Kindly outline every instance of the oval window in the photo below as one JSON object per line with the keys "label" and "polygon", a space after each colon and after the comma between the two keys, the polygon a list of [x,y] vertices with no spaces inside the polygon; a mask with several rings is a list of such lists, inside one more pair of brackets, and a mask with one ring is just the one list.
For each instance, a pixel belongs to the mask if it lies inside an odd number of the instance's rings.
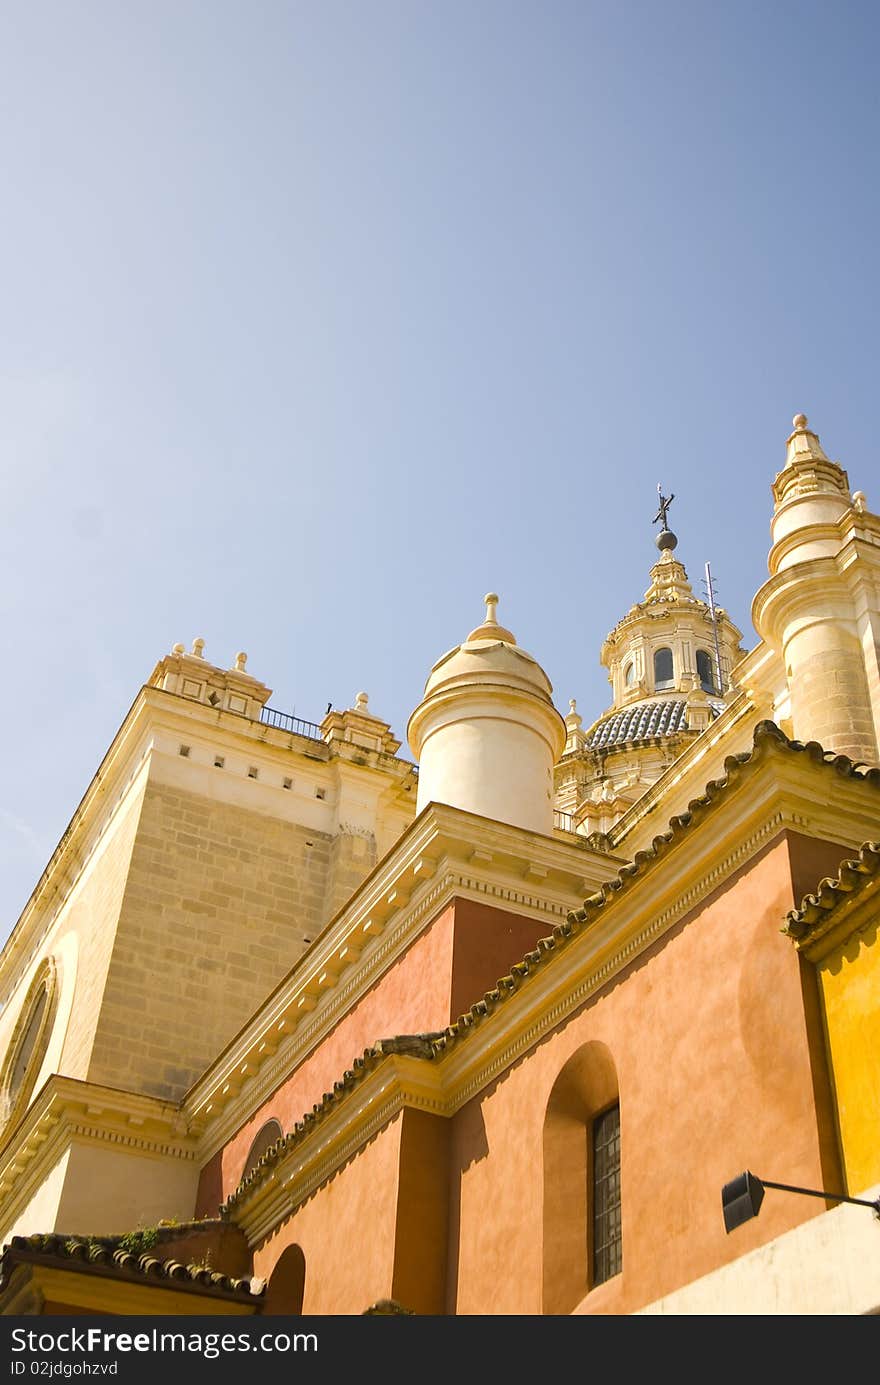
{"label": "oval window", "polygon": [[53,959],[46,959],[34,977],[23,1004],[8,1049],[0,1083],[2,1090],[3,1115],[6,1122],[16,1117],[25,1107],[31,1095],[48,1046],[56,986],[56,968]]}

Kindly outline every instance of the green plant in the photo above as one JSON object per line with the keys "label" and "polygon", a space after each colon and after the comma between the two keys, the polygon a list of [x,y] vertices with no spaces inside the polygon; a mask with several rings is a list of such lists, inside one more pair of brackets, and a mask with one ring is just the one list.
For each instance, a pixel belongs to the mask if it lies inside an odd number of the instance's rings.
{"label": "green plant", "polygon": [[160,1231],[158,1227],[141,1228],[123,1235],[119,1240],[119,1247],[124,1250],[134,1255],[139,1256],[153,1249],[160,1238]]}

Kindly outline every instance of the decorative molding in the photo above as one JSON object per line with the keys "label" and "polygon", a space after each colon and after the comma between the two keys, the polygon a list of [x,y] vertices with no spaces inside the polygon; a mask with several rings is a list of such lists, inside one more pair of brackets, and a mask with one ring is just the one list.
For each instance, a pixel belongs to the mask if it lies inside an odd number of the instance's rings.
{"label": "decorative molding", "polygon": [[156,1099],[55,1075],[48,1080],[0,1152],[0,1224],[8,1230],[63,1153],[76,1139],[108,1145],[155,1157],[195,1163],[198,1157],[197,1140],[184,1125],[179,1106]]}

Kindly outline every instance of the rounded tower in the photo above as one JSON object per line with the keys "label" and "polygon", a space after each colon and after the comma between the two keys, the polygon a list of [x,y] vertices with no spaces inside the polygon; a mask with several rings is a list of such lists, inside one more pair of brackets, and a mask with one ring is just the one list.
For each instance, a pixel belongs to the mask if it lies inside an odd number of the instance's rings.
{"label": "rounded tower", "polygon": [[553,830],[553,767],[565,744],[565,723],[552,703],[552,685],[535,658],[518,646],[514,635],[497,621],[498,596],[492,592],[485,597],[486,611],[483,622],[434,665],[426,683],[423,698],[411,716],[407,730],[409,745],[419,764],[417,811],[434,801],[550,836]]}
{"label": "rounded tower", "polygon": [[851,496],[846,470],[828,458],[804,414],[797,414],[787,441],[785,465],[773,482],[774,512],[771,524],[772,544],[768,560],[770,578],[755,596],[751,616],[760,635],[782,658],[790,695],[792,734],[801,741],[817,741],[825,748],[864,762],[877,763],[880,732],[880,664],[877,647],[880,636],[880,520],[868,511],[861,491]]}

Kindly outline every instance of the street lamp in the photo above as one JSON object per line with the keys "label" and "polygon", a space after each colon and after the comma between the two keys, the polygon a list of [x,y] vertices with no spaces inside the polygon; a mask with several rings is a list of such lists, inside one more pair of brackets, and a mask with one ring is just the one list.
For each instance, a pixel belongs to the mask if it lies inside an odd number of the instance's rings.
{"label": "street lamp", "polygon": [[748,1170],[722,1187],[722,1206],[725,1229],[728,1234],[746,1221],[757,1216],[763,1200],[765,1187],[815,1197],[837,1202],[845,1202],[872,1208],[876,1216],[880,1217],[880,1198],[872,1201],[824,1191],[811,1189],[760,1179]]}

